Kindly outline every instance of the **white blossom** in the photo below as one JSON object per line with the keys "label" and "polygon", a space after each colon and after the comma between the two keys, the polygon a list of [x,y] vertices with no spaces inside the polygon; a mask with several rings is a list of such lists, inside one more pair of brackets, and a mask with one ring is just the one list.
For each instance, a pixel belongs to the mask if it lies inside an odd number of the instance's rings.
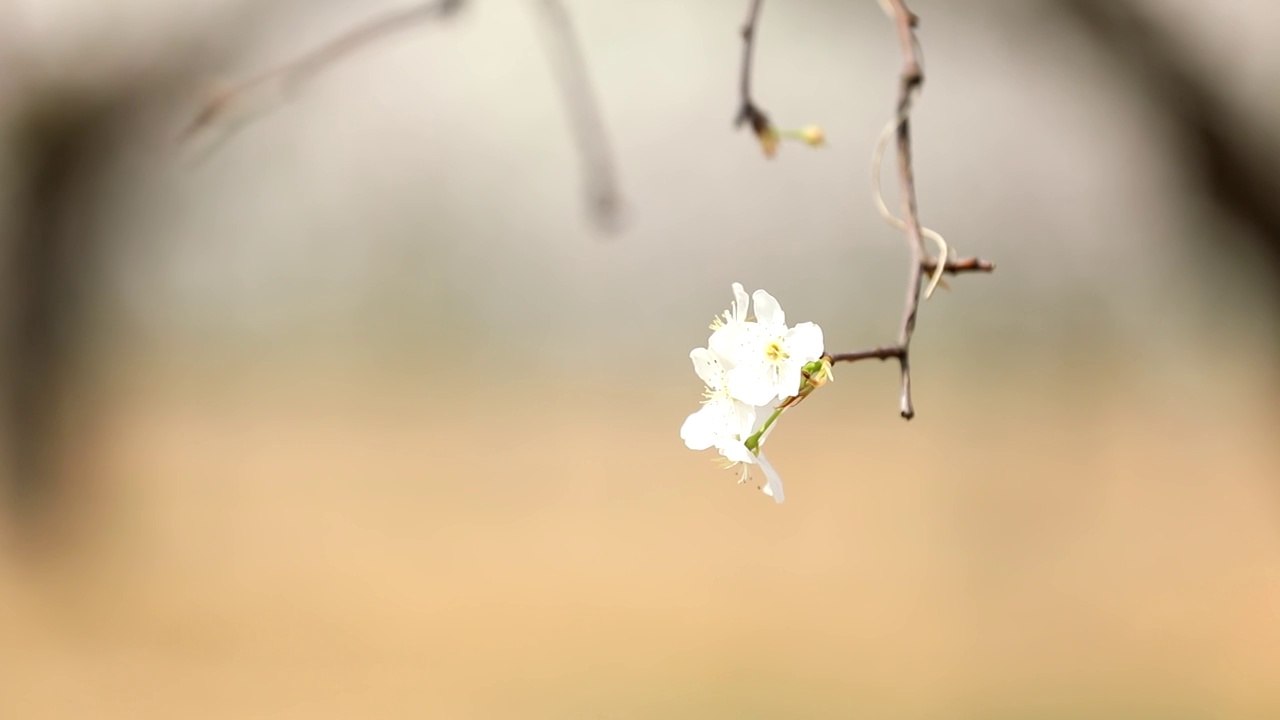
{"label": "white blossom", "polygon": [[[726,382],[726,371],[716,355],[706,348],[698,348],[690,352],[695,371],[705,384],[704,397],[701,408],[687,418],[681,429],[681,437],[690,449],[703,450],[714,447],[728,458],[733,454],[735,463],[742,461],[735,445],[740,445],[752,434],[757,414],[756,408],[731,398]],[[749,452],[743,444],[741,452]]]}
{"label": "white blossom", "polygon": [[[804,367],[820,359],[824,349],[821,329],[813,323],[803,323],[788,329],[781,306],[769,293],[759,289],[750,298],[740,283],[732,284],[734,300],[729,309],[714,321],[707,348],[698,348],[689,353],[695,370],[705,386],[702,408],[687,417],[681,429],[681,437],[689,448],[696,450],[716,449],[727,467],[742,466],[739,482],[746,482],[754,465],[764,473],[765,483],[761,490],[780,504],[785,499],[780,476],[761,451],[783,410],[773,403],[787,400],[801,393]],[[749,316],[752,299],[755,305],[755,319]]]}
{"label": "white blossom", "polygon": [[730,367],[727,380],[732,389],[734,398],[751,405],[760,406],[779,400],[785,400],[798,394],[803,380],[803,367],[823,357],[824,343],[821,328],[812,322],[801,323],[792,328],[786,326],[784,311],[775,298],[763,290],[754,292],[756,322],[747,324],[734,335],[728,349],[730,356],[725,364]]}
{"label": "white blossom", "polygon": [[[727,469],[742,466],[738,483],[745,483],[750,478],[752,466],[759,466],[767,479],[761,490],[781,504],[784,500],[781,478],[764,456],[762,451],[765,440],[777,425],[776,421],[764,428],[773,413],[771,407],[757,408],[729,399],[722,400],[708,398],[701,409],[688,417],[681,430],[681,437],[692,450],[704,450],[714,447],[721,455],[723,468]],[[754,451],[748,447],[747,441],[758,434]]]}

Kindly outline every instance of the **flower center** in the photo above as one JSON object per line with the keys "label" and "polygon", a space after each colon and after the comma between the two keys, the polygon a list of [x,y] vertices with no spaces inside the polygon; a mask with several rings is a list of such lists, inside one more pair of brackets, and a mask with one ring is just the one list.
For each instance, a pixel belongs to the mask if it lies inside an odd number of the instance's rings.
{"label": "flower center", "polygon": [[780,363],[789,358],[789,354],[784,349],[781,344],[780,340],[773,340],[766,345],[765,350],[765,357],[772,363]]}

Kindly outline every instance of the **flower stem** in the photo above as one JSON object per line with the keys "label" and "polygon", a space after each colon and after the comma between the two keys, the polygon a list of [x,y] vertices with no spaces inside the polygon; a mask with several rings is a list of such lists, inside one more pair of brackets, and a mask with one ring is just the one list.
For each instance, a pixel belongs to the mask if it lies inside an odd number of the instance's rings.
{"label": "flower stem", "polygon": [[744,443],[749,450],[756,454],[758,454],[760,440],[764,434],[785,410],[786,406],[778,406],[774,411],[758,432],[746,439]]}

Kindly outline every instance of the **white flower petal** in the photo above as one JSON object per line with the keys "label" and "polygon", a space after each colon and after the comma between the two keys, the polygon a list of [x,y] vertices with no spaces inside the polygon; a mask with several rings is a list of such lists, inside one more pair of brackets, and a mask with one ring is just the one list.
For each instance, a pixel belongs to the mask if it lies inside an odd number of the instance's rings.
{"label": "white flower petal", "polygon": [[681,428],[681,437],[689,448],[695,450],[703,450],[713,447],[718,447],[725,442],[740,442],[751,434],[756,423],[756,411],[754,407],[726,398],[718,398],[704,403],[700,409],[687,417]]}
{"label": "white flower petal", "polygon": [[733,367],[726,376],[728,389],[731,397],[752,406],[764,406],[776,399],[778,394],[771,366],[762,357],[758,359],[753,359]]}
{"label": "white flower petal", "polygon": [[708,347],[726,369],[730,369],[746,359],[763,353],[764,336],[759,324],[752,322],[726,324],[714,331],[708,342]]}
{"label": "white flower petal", "polygon": [[762,487],[762,491],[767,495],[774,498],[775,502],[779,504],[785,502],[785,497],[781,477],[768,461],[762,452],[757,458],[759,465],[764,472],[766,477],[766,484]]}
{"label": "white flower petal", "polygon": [[779,369],[778,379],[775,388],[777,397],[781,399],[789,398],[798,394],[803,380],[802,368],[804,364],[792,360]]}
{"label": "white flower petal", "polygon": [[757,417],[757,407],[734,400],[724,401],[732,406],[730,418],[731,435],[744,439],[752,435],[758,422]]}
{"label": "white flower petal", "polygon": [[680,430],[680,436],[688,448],[699,451],[713,447],[722,436],[719,430],[722,424],[715,408],[709,403],[687,417]]}
{"label": "white flower petal", "polygon": [[753,294],[756,320],[763,325],[770,326],[785,326],[785,315],[777,300],[761,288]]}
{"label": "white flower petal", "polygon": [[704,450],[715,446],[725,437],[736,435],[740,426],[738,421],[734,403],[728,399],[706,402],[700,409],[687,418],[681,429],[681,436],[691,450]]}
{"label": "white flower petal", "polygon": [[716,446],[717,450],[729,461],[735,463],[756,464],[757,459],[755,454],[750,451],[741,440],[727,440]]}
{"label": "white flower petal", "polygon": [[732,320],[739,322],[745,322],[749,311],[749,301],[750,299],[741,283],[736,282],[732,284],[732,290],[735,297],[735,301],[730,311],[730,316]]}
{"label": "white flower petal", "polygon": [[690,355],[695,371],[701,380],[712,390],[720,390],[724,388],[725,376],[725,370],[717,357],[709,350],[705,348],[697,348],[691,351]]}
{"label": "white flower petal", "polygon": [[822,330],[819,326],[811,322],[805,322],[797,325],[788,332],[785,339],[786,349],[791,358],[802,365],[812,362],[820,358],[824,352],[824,342]]}

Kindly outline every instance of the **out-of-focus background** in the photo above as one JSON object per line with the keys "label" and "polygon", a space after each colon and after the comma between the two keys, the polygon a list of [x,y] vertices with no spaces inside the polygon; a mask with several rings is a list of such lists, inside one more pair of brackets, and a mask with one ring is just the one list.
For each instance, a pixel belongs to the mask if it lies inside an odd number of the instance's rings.
{"label": "out-of-focus background", "polygon": [[0,1],[0,236],[3,240],[5,493],[0,520],[0,718],[1280,718],[1280,267],[1280,6],[1269,0],[915,2],[928,77],[914,124],[921,215],[961,251],[997,261],[997,274],[959,277],[923,307],[915,347],[916,421],[898,418],[895,366],[849,365],[772,434],[770,455],[788,483],[781,507],[680,443],[677,430],[701,391],[687,358],[737,281],[775,293],[792,319],[820,322],[835,352],[887,343],[895,336],[907,259],[900,235],[878,219],[869,195],[869,150],[891,112],[900,57],[893,27],[874,2],[766,3],[759,36],[755,95],[781,126],[822,123],[831,143],[822,151],[790,144],[768,162],[748,133],[732,131],[744,1],[566,2],[594,83],[625,202],[622,230],[604,236],[585,214],[582,166],[553,61],[558,37],[539,2],[480,0],[345,56],[219,144],[175,142],[215,81],[250,78],[397,4],[385,1]]}

